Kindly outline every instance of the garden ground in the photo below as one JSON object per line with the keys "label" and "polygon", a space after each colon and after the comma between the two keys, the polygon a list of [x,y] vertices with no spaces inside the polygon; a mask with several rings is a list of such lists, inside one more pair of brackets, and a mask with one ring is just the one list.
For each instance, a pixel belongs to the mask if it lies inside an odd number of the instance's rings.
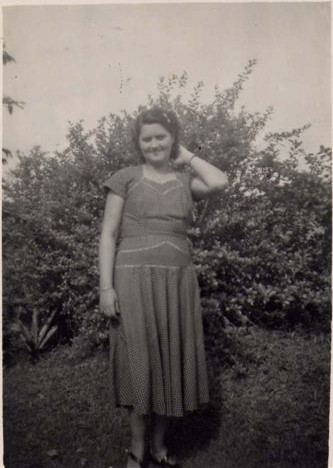
{"label": "garden ground", "polygon": [[[176,422],[170,443],[178,455],[184,468],[326,468],[328,451],[329,384],[330,368],[330,338],[326,335],[311,335],[298,332],[289,333],[268,331],[253,327],[233,331],[232,336],[238,356],[233,365],[213,370],[212,405],[196,414],[191,415],[181,422]],[[62,346],[48,354],[35,364],[23,360],[4,371],[3,385],[4,407],[4,443],[6,468],[97,468],[118,467],[124,458],[129,436],[126,414],[121,410],[112,410],[108,402],[108,375],[107,352],[101,352],[84,358],[69,347]]]}

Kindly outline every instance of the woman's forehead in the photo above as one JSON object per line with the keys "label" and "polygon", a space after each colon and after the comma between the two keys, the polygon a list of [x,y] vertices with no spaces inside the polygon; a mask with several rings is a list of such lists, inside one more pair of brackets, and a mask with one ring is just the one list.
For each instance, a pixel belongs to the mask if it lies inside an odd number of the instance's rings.
{"label": "woman's forehead", "polygon": [[170,134],[170,132],[162,125],[158,123],[144,123],[141,128],[140,135],[141,136],[149,136],[157,134]]}

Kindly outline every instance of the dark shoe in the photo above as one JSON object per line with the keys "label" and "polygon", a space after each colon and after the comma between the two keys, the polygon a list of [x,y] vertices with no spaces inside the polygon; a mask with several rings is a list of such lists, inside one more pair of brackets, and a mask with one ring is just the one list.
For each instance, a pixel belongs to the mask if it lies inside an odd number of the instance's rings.
{"label": "dark shoe", "polygon": [[171,468],[181,468],[181,467],[172,457],[167,454],[162,457],[161,459],[157,458],[151,454],[150,455],[151,461],[154,465],[158,467]]}

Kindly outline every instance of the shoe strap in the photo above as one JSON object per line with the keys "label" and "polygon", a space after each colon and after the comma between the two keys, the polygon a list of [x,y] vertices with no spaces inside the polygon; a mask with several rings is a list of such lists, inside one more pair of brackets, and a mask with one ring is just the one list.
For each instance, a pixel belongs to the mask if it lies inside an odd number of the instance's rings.
{"label": "shoe strap", "polygon": [[163,466],[175,467],[180,466],[176,463],[178,462],[172,463],[168,453],[167,453],[160,459],[158,458],[153,455],[151,455],[154,462]]}

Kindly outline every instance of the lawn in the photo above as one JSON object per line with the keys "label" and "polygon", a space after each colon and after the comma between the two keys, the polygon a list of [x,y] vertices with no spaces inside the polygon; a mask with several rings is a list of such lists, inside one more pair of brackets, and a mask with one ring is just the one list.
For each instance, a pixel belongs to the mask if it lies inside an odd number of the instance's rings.
{"label": "lawn", "polygon": [[[170,442],[185,468],[327,468],[328,437],[330,341],[328,336],[267,331],[254,328],[235,330],[231,335],[237,355],[234,364],[212,369],[212,402],[211,406],[174,424]],[[84,359],[67,347],[62,346],[47,355],[34,365],[26,360],[4,370],[3,380],[5,468],[103,468],[120,466],[130,437],[125,411],[112,409],[108,402],[108,365],[106,352],[100,352]]]}

